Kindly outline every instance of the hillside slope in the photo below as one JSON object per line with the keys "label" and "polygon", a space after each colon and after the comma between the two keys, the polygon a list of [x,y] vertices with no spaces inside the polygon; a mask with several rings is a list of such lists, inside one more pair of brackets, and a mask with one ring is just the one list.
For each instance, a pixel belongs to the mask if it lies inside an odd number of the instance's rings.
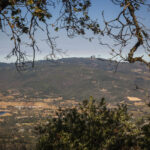
{"label": "hillside slope", "polygon": [[34,97],[34,93],[38,92],[41,97],[46,95],[57,96],[61,96],[65,99],[75,99],[79,100],[87,98],[91,95],[97,98],[105,97],[109,100],[121,101],[128,96],[135,96],[143,99],[147,99],[146,94],[150,92],[150,75],[148,69],[144,66],[138,63],[135,64],[121,63],[119,65],[116,73],[114,73],[116,65],[116,62],[111,62],[107,60],[92,60],[88,58],[68,58],[64,59],[58,60],[54,62],[42,61],[36,62],[36,67],[32,70],[19,73],[16,71],[12,64],[10,65],[0,65],[0,90],[4,92],[10,89],[16,89],[22,92]]}

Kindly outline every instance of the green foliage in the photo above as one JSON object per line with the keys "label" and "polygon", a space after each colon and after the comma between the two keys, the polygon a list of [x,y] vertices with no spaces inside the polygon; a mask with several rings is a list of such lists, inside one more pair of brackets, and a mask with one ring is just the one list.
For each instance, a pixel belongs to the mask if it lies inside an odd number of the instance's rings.
{"label": "green foliage", "polygon": [[141,129],[142,129],[142,135],[141,133],[142,137],[140,138],[141,142],[140,140],[141,144],[140,142],[141,146],[141,148],[145,150],[149,150],[150,148],[150,123],[145,124]]}
{"label": "green foliage", "polygon": [[104,149],[113,150],[121,150],[138,149],[137,135],[139,134],[139,130],[136,127],[130,120],[127,110],[126,106],[122,105],[115,109],[111,109],[107,108],[104,99],[99,102],[94,101],[92,97],[89,101],[84,101],[81,107],[64,110],[60,110],[56,117],[49,120],[49,123],[45,126],[40,126],[38,129],[40,136],[39,141],[37,145],[37,150],[49,150],[47,149],[56,150],[100,150]]}

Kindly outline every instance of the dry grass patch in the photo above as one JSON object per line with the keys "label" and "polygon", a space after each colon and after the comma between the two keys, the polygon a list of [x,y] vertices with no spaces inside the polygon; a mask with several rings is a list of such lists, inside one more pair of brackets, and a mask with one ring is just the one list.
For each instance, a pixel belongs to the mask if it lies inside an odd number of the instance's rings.
{"label": "dry grass patch", "polygon": [[3,122],[4,120],[5,119],[0,119],[0,122]]}
{"label": "dry grass patch", "polygon": [[12,114],[8,113],[4,113],[6,114],[1,115],[1,117],[5,117],[12,116]]}
{"label": "dry grass patch", "polygon": [[103,89],[100,90],[100,91],[105,93],[109,91],[108,90],[103,88]]}
{"label": "dry grass patch", "polygon": [[48,103],[53,102],[55,100],[51,98],[47,98],[49,99],[44,99],[41,101]]}
{"label": "dry grass patch", "polygon": [[25,107],[40,108],[50,108],[50,106],[48,104],[40,102],[6,102],[2,101],[4,102],[0,102],[0,107],[3,108],[7,108],[8,106],[17,107]]}
{"label": "dry grass patch", "polygon": [[142,106],[146,104],[143,102],[135,102],[134,105],[137,106]]}
{"label": "dry grass patch", "polygon": [[129,97],[128,95],[127,99],[130,101],[141,101],[141,99],[136,97]]}

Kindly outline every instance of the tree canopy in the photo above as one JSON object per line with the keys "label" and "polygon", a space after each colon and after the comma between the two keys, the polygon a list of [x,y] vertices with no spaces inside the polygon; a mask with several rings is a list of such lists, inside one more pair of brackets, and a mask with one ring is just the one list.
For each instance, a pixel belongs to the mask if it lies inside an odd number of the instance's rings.
{"label": "tree canopy", "polygon": [[[7,57],[16,56],[16,65],[17,69],[22,70],[28,60],[27,54],[23,50],[22,46],[23,42],[23,36],[26,35],[28,36],[29,42],[24,44],[31,47],[33,51],[33,55],[32,66],[34,66],[35,57],[36,51],[40,51],[36,39],[36,33],[39,30],[46,32],[47,40],[46,40],[51,50],[50,57],[54,58],[56,52],[62,52],[57,47],[55,39],[51,34],[52,26],[56,32],[61,29],[65,29],[69,37],[73,37],[75,35],[86,34],[86,30],[91,30],[94,34],[98,34],[100,38],[100,44],[106,45],[112,50],[113,58],[119,57],[121,60],[130,62],[131,63],[138,61],[145,63],[149,67],[150,63],[143,57],[145,53],[149,56],[150,46],[150,36],[150,31],[147,26],[141,23],[138,17],[137,12],[143,8],[150,7],[150,5],[147,0],[110,0],[113,4],[118,6],[121,10],[121,11],[116,18],[114,15],[114,19],[108,21],[104,14],[105,9],[101,16],[103,18],[104,28],[96,21],[91,18],[88,13],[89,9],[93,2],[90,0],[26,0],[0,0],[0,30],[10,35],[10,39],[14,42],[14,46]],[[114,44],[104,43],[102,39],[105,36],[114,40]],[[142,46],[146,52],[141,54],[143,55],[137,57],[134,55]],[[57,18],[55,17],[55,13],[51,10],[56,9],[59,11],[59,17]],[[129,55],[125,56],[122,55],[123,51],[127,51]],[[56,18],[54,22],[49,22],[54,18]],[[128,48],[129,43],[131,44],[131,48]],[[132,44],[130,43],[132,40]]]}

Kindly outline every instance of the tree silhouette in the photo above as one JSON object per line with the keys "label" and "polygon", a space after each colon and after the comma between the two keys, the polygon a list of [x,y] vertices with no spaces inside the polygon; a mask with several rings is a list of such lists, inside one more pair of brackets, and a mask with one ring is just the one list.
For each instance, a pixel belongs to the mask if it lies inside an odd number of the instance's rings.
{"label": "tree silhouette", "polygon": [[[141,7],[149,7],[148,0],[111,0],[114,5],[118,5],[121,9],[121,11],[116,18],[115,18],[107,22],[103,12],[102,15],[105,26],[104,29],[95,21],[88,15],[88,10],[92,4],[92,0],[27,0],[0,0],[0,30],[6,33],[9,31],[10,38],[13,42],[14,46],[7,57],[16,56],[16,66],[18,70],[22,70],[26,65],[28,60],[28,56],[24,51],[22,47],[23,41],[23,36],[26,35],[28,36],[29,42],[24,44],[31,47],[33,51],[32,67],[34,67],[35,55],[39,48],[36,39],[36,33],[38,30],[45,31],[47,36],[46,41],[50,48],[50,58],[55,58],[57,52],[59,53],[62,51],[56,47],[55,37],[51,36],[52,31],[52,27],[56,31],[62,29],[66,29],[68,37],[72,37],[75,35],[85,34],[87,30],[91,30],[94,34],[98,34],[100,37],[107,36],[115,41],[113,45],[108,43],[104,43],[103,40],[100,40],[100,44],[106,45],[112,50],[113,58],[119,57],[122,60],[132,63],[139,61],[144,63],[148,66],[150,66],[149,61],[146,61],[143,57],[144,53],[143,51],[142,56],[136,57],[134,55],[142,46],[149,57],[150,46],[149,39],[150,31],[145,25],[140,22],[136,12],[141,11]],[[57,19],[53,11],[55,7],[59,12],[59,16]],[[122,54],[123,50],[128,51],[128,56],[124,57]],[[127,47],[132,40],[134,43],[130,49]],[[54,17],[55,21],[51,21]]]}
{"label": "tree silhouette", "polygon": [[[112,44],[100,42],[100,43],[108,46],[112,51],[113,58],[115,58],[119,56],[123,61],[127,61],[131,63],[137,62],[138,61],[143,63],[150,67],[150,62],[145,59],[144,58],[145,53],[149,58],[150,56],[150,31],[146,25],[142,23],[142,19],[141,21],[136,12],[140,11],[141,7],[150,7],[150,5],[147,0],[112,0],[113,3],[117,5],[122,9],[120,13],[118,14],[116,18],[112,19],[113,20],[106,21],[104,14],[104,11],[102,14],[105,25],[104,29],[103,31],[106,36],[116,41]],[[142,46],[144,50],[141,56],[136,57],[135,55],[141,48]],[[126,57],[122,55],[124,50],[128,52],[128,54]],[[127,48],[130,46],[132,48]],[[144,19],[144,16],[140,16],[143,17]]]}

